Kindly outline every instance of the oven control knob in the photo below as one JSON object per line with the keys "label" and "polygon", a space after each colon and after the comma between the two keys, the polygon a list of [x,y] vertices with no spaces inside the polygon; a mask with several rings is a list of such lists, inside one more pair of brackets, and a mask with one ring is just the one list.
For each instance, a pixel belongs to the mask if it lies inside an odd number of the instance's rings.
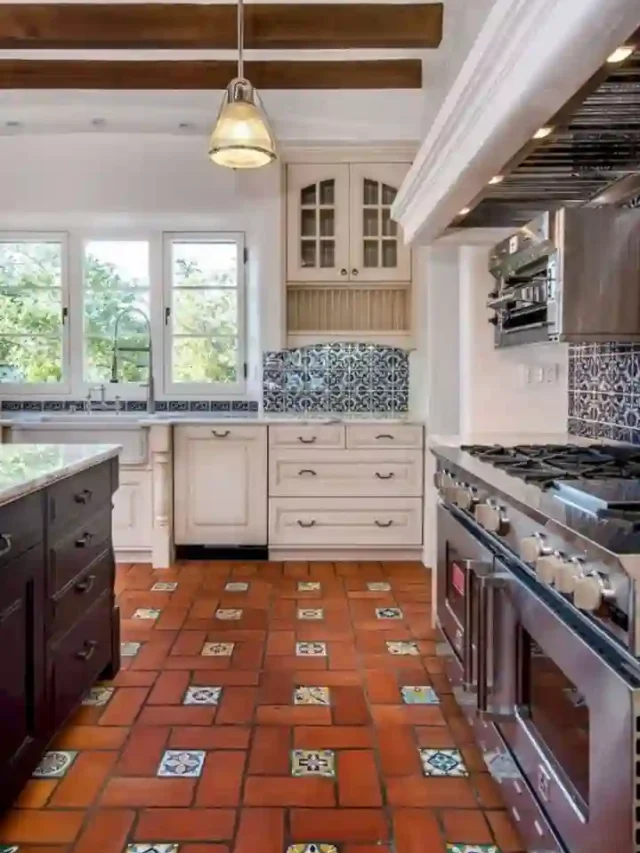
{"label": "oven control knob", "polygon": [[543,534],[536,534],[520,539],[519,548],[520,555],[524,562],[532,563],[536,563],[537,559],[546,553],[549,553],[549,549],[545,546]]}
{"label": "oven control knob", "polygon": [[580,564],[571,560],[563,560],[556,573],[555,582],[555,588],[560,592],[566,594],[570,594],[574,592],[578,580],[582,575],[582,570]]}
{"label": "oven control knob", "polygon": [[481,527],[490,532],[500,533],[504,532],[508,524],[498,507],[485,503],[480,503],[475,507],[474,514],[477,521]]}
{"label": "oven control knob", "polygon": [[588,612],[594,612],[598,610],[603,600],[603,589],[601,580],[595,576],[582,576],[577,579],[575,585],[573,599],[575,606],[581,610]]}
{"label": "oven control knob", "polygon": [[562,570],[565,561],[558,555],[551,554],[541,556],[536,560],[535,565],[536,574],[544,582],[550,585],[554,584],[558,575]]}

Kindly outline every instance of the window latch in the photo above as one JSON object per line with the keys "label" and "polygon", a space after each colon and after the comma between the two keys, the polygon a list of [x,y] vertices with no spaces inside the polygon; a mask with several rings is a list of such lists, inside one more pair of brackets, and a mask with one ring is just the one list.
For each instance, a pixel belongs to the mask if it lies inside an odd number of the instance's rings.
{"label": "window latch", "polygon": [[165,311],[165,325],[169,325],[170,318],[171,314],[171,308],[166,306]]}
{"label": "window latch", "polygon": [[68,317],[68,308],[66,307],[62,307],[62,324],[65,325]]}

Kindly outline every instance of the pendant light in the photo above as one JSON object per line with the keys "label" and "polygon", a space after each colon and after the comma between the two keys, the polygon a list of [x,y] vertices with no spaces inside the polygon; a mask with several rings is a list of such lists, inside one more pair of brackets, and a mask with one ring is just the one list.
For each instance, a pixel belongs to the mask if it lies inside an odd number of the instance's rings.
{"label": "pendant light", "polygon": [[267,165],[276,158],[276,147],[275,140],[258,94],[252,85],[244,76],[243,48],[244,44],[244,15],[243,0],[238,0],[237,30],[238,48],[238,75],[228,84],[210,140],[209,153],[211,160],[219,165],[235,169],[248,169],[261,167]]}

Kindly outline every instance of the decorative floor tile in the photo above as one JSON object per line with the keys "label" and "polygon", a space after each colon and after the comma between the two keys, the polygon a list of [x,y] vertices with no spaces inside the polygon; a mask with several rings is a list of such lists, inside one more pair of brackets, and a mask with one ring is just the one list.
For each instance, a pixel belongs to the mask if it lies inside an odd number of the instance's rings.
{"label": "decorative floor tile", "polygon": [[332,750],[300,750],[293,750],[291,754],[291,772],[293,777],[299,777],[318,776],[332,779],[335,775],[335,756]]}
{"label": "decorative floor tile", "polygon": [[137,608],[133,614],[133,619],[146,620],[155,620],[160,616],[161,610],[156,608]]}
{"label": "decorative floor tile", "polygon": [[125,853],[179,853],[179,845],[176,843],[135,843],[127,845]]}
{"label": "decorative floor tile", "polygon": [[323,642],[296,642],[296,656],[323,657],[327,655],[327,645]]}
{"label": "decorative floor tile", "polygon": [[415,704],[438,705],[440,701],[434,689],[429,686],[403,686],[401,689],[402,699],[405,704]]}
{"label": "decorative floor tile", "polygon": [[399,620],[403,618],[403,614],[401,609],[397,608],[376,608],[375,612],[376,614],[376,618],[382,620],[386,620],[390,619],[395,620]]}
{"label": "decorative floor tile", "polygon": [[54,750],[45,753],[37,767],[32,774],[34,778],[59,778],[64,776],[77,756],[77,751],[64,751]]}
{"label": "decorative floor tile", "polygon": [[231,642],[226,643],[226,642],[221,643],[217,642],[205,642],[202,649],[201,654],[203,656],[231,656],[234,649],[235,643]]}
{"label": "decorative floor tile", "polygon": [[151,591],[166,592],[171,592],[176,590],[178,586],[177,582],[157,582],[151,587]]}
{"label": "decorative floor tile", "polygon": [[458,749],[448,748],[424,748],[419,750],[424,776],[442,776],[455,777],[468,776],[468,772],[464,763],[463,757],[461,753]]}
{"label": "decorative floor tile", "polygon": [[322,620],[324,617],[324,613],[322,609],[316,608],[299,608],[297,611],[297,616],[298,620],[308,621],[317,620]]}
{"label": "decorative floor tile", "polygon": [[309,843],[305,844],[293,844],[288,847],[286,853],[338,853],[338,848],[332,844],[318,843]]}
{"label": "decorative floor tile", "polygon": [[201,774],[206,754],[204,750],[191,750],[187,751],[175,750],[166,750],[163,755],[156,775],[160,777],[188,777],[192,778],[199,777]]}
{"label": "decorative floor tile", "polygon": [[500,849],[497,846],[488,844],[477,844],[455,843],[447,843],[446,848],[447,853],[501,853]]}
{"label": "decorative floor tile", "polygon": [[330,691],[328,687],[317,687],[296,687],[294,691],[294,705],[322,705],[326,706],[330,705]]}
{"label": "decorative floor tile", "polygon": [[230,592],[244,592],[248,591],[249,587],[249,582],[228,582],[225,586],[225,591]]}
{"label": "decorative floor tile", "polygon": [[183,700],[183,705],[218,705],[222,691],[222,687],[213,687],[205,686],[203,687],[195,686],[188,687]]}
{"label": "decorative floor tile", "polygon": [[215,618],[219,620],[227,621],[231,621],[240,620],[242,616],[243,611],[240,609],[230,609],[218,608],[215,613]]}
{"label": "decorative floor tile", "polygon": [[135,657],[139,651],[141,646],[141,642],[121,642],[120,647],[120,652],[122,657]]}
{"label": "decorative floor tile", "polygon": [[389,653],[393,655],[400,655],[404,656],[408,655],[413,656],[419,656],[420,652],[417,643],[409,641],[388,641],[386,645]]}
{"label": "decorative floor tile", "polygon": [[19,847],[17,846],[12,846],[0,845],[0,853],[19,853]]}
{"label": "decorative floor tile", "polygon": [[297,585],[297,591],[301,592],[320,591],[321,589],[321,582],[307,582],[299,581]]}
{"label": "decorative floor tile", "polygon": [[367,587],[368,591],[377,592],[387,592],[391,590],[391,584],[384,582],[368,582]]}
{"label": "decorative floor tile", "polygon": [[99,707],[107,704],[114,692],[115,688],[111,687],[96,686],[91,688],[82,700],[82,705],[87,706],[94,706]]}

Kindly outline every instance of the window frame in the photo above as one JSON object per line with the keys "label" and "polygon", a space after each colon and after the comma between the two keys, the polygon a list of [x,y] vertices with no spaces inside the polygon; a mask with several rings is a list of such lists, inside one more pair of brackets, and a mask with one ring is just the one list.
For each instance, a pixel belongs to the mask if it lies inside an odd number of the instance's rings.
{"label": "window frame", "polygon": [[71,348],[71,336],[72,314],[70,306],[70,234],[66,231],[12,231],[0,231],[0,242],[27,243],[58,243],[61,248],[61,331],[62,357],[61,362],[62,378],[59,383],[0,383],[0,394],[2,398],[11,399],[33,397],[50,397],[57,398],[70,395],[72,385]]}
{"label": "window frame", "polygon": [[[245,234],[241,232],[201,231],[172,231],[163,233],[162,310],[162,346],[163,366],[162,385],[164,395],[171,397],[193,397],[213,399],[222,397],[226,399],[244,399],[247,385],[246,285],[246,269]],[[173,314],[172,248],[175,242],[228,243],[235,243],[237,248],[237,282],[236,286],[238,323],[238,381],[234,383],[179,383],[174,381],[172,375],[172,349],[174,337],[171,328],[171,318]]]}

